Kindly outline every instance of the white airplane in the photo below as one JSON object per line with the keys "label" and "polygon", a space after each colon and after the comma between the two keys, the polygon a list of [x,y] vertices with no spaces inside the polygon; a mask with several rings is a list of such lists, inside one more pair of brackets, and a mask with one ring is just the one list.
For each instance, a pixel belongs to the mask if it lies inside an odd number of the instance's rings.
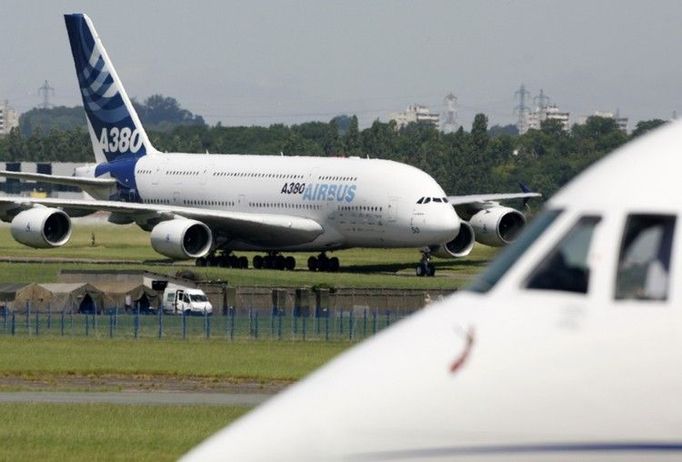
{"label": "white airplane", "polygon": [[676,122],[626,145],[588,169],[552,198],[513,244],[504,250],[470,288],[429,307],[356,346],[201,444],[184,457],[184,461],[238,460],[243,461],[374,461],[378,460],[553,461],[580,460],[599,461],[682,460],[682,227],[676,224],[682,213],[682,155],[682,122]]}
{"label": "white airplane", "polygon": [[[72,177],[2,171],[0,176],[79,186],[96,200],[33,199],[22,197],[0,197],[0,219],[11,222],[11,233],[16,240],[31,247],[55,247],[67,243],[71,232],[70,216],[80,216],[100,210],[111,212],[110,222],[121,224],[134,223],[151,232],[151,245],[159,254],[176,259],[197,259],[197,264],[247,268],[248,260],[231,252],[242,250],[266,251],[266,257],[254,256],[253,267],[294,269],[295,259],[281,254],[286,251],[312,251],[321,253],[308,259],[309,270],[334,271],[340,267],[338,257],[328,258],[325,252],[355,247],[401,248],[410,247],[423,248],[417,275],[433,275],[436,269],[430,261],[431,254],[451,259],[469,254],[475,239],[487,245],[504,245],[512,240],[526,222],[518,210],[498,205],[500,200],[536,197],[539,193],[497,194],[448,198],[434,179],[421,170],[396,162],[374,159],[159,153],[152,145],[89,18],[82,14],[69,14],[65,19],[93,148],[97,164],[78,169]],[[461,221],[453,207],[457,207],[468,221]]]}

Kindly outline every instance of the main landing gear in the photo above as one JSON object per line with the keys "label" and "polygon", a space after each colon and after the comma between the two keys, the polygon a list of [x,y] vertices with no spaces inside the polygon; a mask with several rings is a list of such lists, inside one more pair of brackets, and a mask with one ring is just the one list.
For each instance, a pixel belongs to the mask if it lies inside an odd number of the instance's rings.
{"label": "main landing gear", "polygon": [[295,270],[296,262],[295,258],[290,256],[286,257],[275,252],[271,252],[264,256],[257,255],[253,257],[253,267],[256,269],[267,269],[290,270]]}
{"label": "main landing gear", "polygon": [[248,268],[248,260],[245,256],[239,257],[230,252],[221,252],[220,254],[212,253],[204,257],[198,258],[195,263],[197,267],[220,267],[244,269]]}
{"label": "main landing gear", "polygon": [[[231,252],[225,251],[219,251],[219,253],[215,252],[196,260],[196,266],[201,267],[219,267],[243,269],[247,269],[249,265],[248,259],[244,256],[238,257]],[[262,269],[285,270],[293,271],[296,266],[296,259],[291,256],[285,256],[273,251],[263,256],[259,255],[254,256],[252,262],[254,269]],[[316,256],[311,256],[308,260],[308,268],[311,271],[328,272],[338,272],[340,265],[338,257],[329,258],[324,252]]]}
{"label": "main landing gear", "polygon": [[338,271],[340,266],[339,259],[336,257],[328,258],[324,252],[320,254],[319,253],[318,257],[312,256],[308,259],[308,267],[310,271],[330,272],[334,272]]}
{"label": "main landing gear", "polygon": [[431,257],[430,252],[426,251],[422,251],[422,256],[420,261],[416,269],[416,275],[420,277],[426,276],[431,277],[435,276],[436,269],[434,264],[431,261]]}

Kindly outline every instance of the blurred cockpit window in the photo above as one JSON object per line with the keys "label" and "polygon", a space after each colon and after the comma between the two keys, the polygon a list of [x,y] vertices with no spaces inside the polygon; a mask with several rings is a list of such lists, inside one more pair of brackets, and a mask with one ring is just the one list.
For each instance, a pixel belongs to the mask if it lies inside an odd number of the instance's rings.
{"label": "blurred cockpit window", "polygon": [[580,218],[570,231],[561,238],[559,242],[534,271],[528,280],[526,287],[530,289],[553,290],[580,293],[588,293],[590,270],[588,263],[588,255],[594,231],[602,218],[595,216],[585,216]]}
{"label": "blurred cockpit window", "polygon": [[628,217],[620,250],[616,280],[615,298],[620,300],[627,299],[650,300],[666,300],[668,295],[668,285],[672,246],[676,217],[671,215],[635,214]]}

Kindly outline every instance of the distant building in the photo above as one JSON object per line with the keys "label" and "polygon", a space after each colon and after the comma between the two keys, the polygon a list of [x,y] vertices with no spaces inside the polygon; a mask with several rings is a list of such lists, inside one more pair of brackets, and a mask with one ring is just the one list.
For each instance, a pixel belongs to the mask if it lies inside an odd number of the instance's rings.
{"label": "distant building", "polygon": [[406,112],[396,113],[391,114],[390,119],[396,121],[396,129],[400,129],[411,123],[421,123],[431,125],[438,130],[440,118],[439,113],[432,113],[428,107],[416,104],[407,106]]}
{"label": "distant building", "polygon": [[550,106],[536,108],[536,111],[529,113],[528,120],[527,129],[533,129],[540,130],[542,122],[546,120],[555,120],[561,123],[562,128],[564,131],[568,131],[570,126],[569,123],[570,112],[561,112],[555,104]]}
{"label": "distant building", "polygon": [[[603,111],[596,111],[591,115],[593,116],[611,119],[614,119],[618,127],[622,132],[627,134],[628,130],[628,123],[629,119],[626,117],[621,117],[618,110],[615,114],[613,112]],[[580,118],[578,124],[584,124],[590,116],[584,116]]]}
{"label": "distant building", "polygon": [[9,105],[7,100],[3,101],[5,102],[0,103],[0,136],[9,134],[12,128],[15,128],[19,126],[19,118],[17,112],[11,107]]}

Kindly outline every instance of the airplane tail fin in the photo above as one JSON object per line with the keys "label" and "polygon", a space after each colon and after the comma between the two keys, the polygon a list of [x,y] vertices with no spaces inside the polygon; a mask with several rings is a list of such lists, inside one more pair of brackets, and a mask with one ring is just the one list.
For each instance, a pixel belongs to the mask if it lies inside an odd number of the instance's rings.
{"label": "airplane tail fin", "polygon": [[155,151],[124,88],[89,17],[84,14],[66,14],[65,21],[87,119],[90,134],[96,161],[100,163],[111,162],[122,157],[139,157]]}

